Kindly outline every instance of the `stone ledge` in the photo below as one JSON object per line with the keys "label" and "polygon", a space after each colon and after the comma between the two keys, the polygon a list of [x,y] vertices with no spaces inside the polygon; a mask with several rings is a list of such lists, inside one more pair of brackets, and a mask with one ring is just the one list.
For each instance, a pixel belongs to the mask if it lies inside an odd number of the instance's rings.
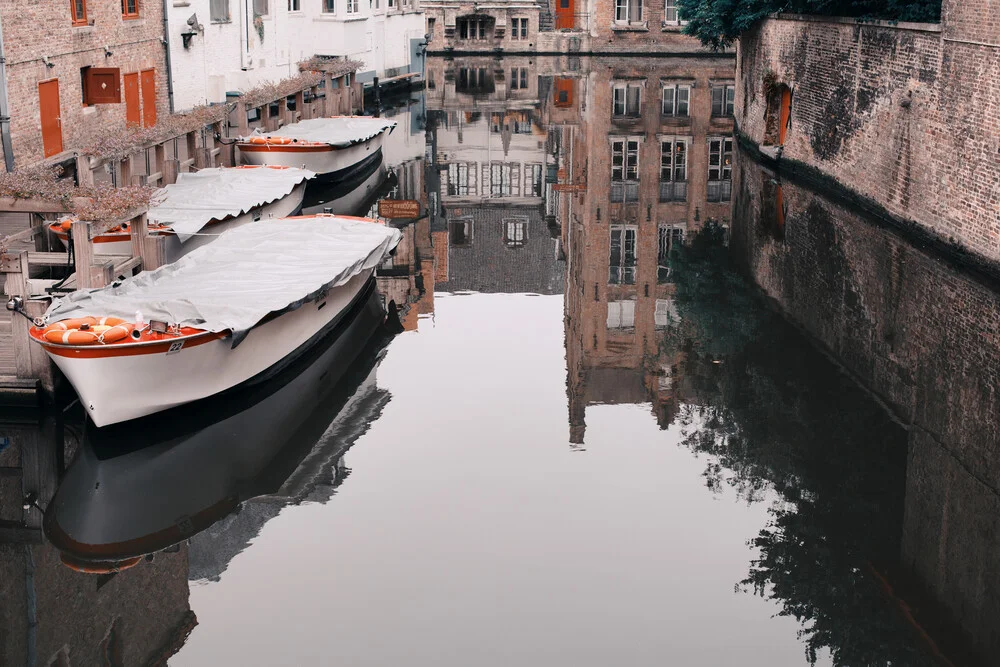
{"label": "stone ledge", "polygon": [[867,20],[849,17],[832,17],[778,12],[768,17],[773,20],[807,22],[846,25],[856,25],[892,29],[938,33],[942,33],[942,26],[938,23],[896,22],[881,20]]}

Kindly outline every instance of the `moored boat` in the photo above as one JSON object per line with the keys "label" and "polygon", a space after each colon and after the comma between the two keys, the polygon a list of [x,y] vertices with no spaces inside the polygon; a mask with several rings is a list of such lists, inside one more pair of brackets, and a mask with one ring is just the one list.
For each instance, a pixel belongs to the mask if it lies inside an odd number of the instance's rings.
{"label": "moored boat", "polygon": [[285,126],[273,132],[258,132],[238,139],[237,144],[243,163],[257,165],[280,165],[301,167],[317,173],[324,180],[335,180],[348,177],[354,171],[362,169],[380,153],[385,136],[395,128],[397,122],[380,118],[357,116],[336,117],[309,119]]}
{"label": "moored boat", "polygon": [[[165,262],[174,262],[185,254],[213,240],[221,233],[256,220],[286,217],[297,213],[301,208],[307,181],[315,177],[314,172],[291,167],[242,166],[233,168],[208,168],[195,172],[179,174],[176,183],[166,186],[147,213],[150,234],[166,236],[164,254]],[[94,252],[99,255],[131,255],[130,229],[126,224],[93,238]],[[73,217],[50,224],[50,231],[67,246]]]}
{"label": "moored boat", "polygon": [[102,289],[81,290],[53,303],[40,324],[29,331],[74,386],[90,418],[99,426],[130,420],[215,395],[238,385],[267,378],[310,347],[343,317],[374,280],[374,270],[401,239],[398,231],[365,219],[320,215],[281,219],[238,227],[171,264]]}

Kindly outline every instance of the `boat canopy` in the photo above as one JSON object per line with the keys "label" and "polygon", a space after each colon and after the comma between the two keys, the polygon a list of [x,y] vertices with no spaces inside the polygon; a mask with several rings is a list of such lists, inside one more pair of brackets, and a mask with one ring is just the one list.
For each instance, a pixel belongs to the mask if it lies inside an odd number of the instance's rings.
{"label": "boat canopy", "polygon": [[309,119],[290,124],[270,133],[262,133],[255,131],[255,136],[267,136],[285,137],[299,141],[325,143],[335,147],[342,148],[366,141],[386,131],[395,128],[397,122],[383,118],[365,117],[334,117]]}
{"label": "boat canopy", "polygon": [[179,174],[176,183],[165,186],[157,204],[149,209],[147,216],[150,221],[169,226],[181,242],[185,242],[211,221],[241,215],[253,208],[279,200],[291,193],[295,186],[316,176],[314,172],[294,167],[284,168],[257,167],[253,168],[207,168],[196,172]]}
{"label": "boat canopy", "polygon": [[69,318],[113,316],[132,321],[139,311],[145,321],[153,320],[216,332],[233,331],[235,342],[267,315],[295,308],[329,289],[344,284],[353,277],[380,264],[402,237],[398,230],[371,221],[322,215],[253,222],[227,231],[211,244],[197,248],[173,263],[103,288],[79,290],[53,303],[44,316],[47,323]]}

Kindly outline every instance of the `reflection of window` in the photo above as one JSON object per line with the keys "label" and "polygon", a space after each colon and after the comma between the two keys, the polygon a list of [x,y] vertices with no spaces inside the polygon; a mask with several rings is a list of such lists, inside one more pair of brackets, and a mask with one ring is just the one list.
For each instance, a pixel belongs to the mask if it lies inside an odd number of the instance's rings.
{"label": "reflection of window", "polygon": [[515,67],[511,69],[511,78],[510,89],[527,89],[528,85],[528,69],[525,67]]}
{"label": "reflection of window", "polygon": [[529,196],[534,196],[538,197],[542,196],[543,190],[543,165],[539,164],[528,164],[524,166],[526,170],[525,179],[525,187]]}
{"label": "reflection of window", "polygon": [[654,323],[656,328],[664,328],[674,323],[679,322],[680,318],[672,299],[657,299],[655,303]]}
{"label": "reflection of window", "polygon": [[489,93],[494,91],[494,79],[485,67],[478,68],[459,68],[456,86],[456,92],[479,93]]}
{"label": "reflection of window", "polygon": [[711,202],[730,201],[731,197],[731,180],[733,139],[724,137],[711,137],[709,141],[709,160],[707,194],[707,200]]}
{"label": "reflection of window", "polygon": [[621,301],[609,301],[608,306],[607,329],[621,329],[634,328],[635,312],[635,300],[623,300]]}
{"label": "reflection of window", "polygon": [[687,189],[687,139],[681,138],[668,137],[661,139],[660,180],[660,202],[679,201],[685,201]]}
{"label": "reflection of window", "polygon": [[613,225],[611,229],[609,264],[609,284],[619,284],[634,285],[636,281],[636,247],[637,227],[629,226]]}
{"label": "reflection of window", "polygon": [[454,220],[449,222],[449,245],[452,247],[464,247],[472,245],[473,235],[472,220]]}
{"label": "reflection of window", "polygon": [[509,219],[504,219],[503,223],[504,229],[504,242],[509,247],[520,247],[524,246],[527,240],[527,218],[513,218]]}
{"label": "reflection of window", "polygon": [[573,102],[573,80],[569,78],[560,77],[555,80],[555,105],[559,108],[567,108],[572,106]]}
{"label": "reflection of window", "polygon": [[712,99],[712,116],[732,116],[734,111],[734,106],[735,88],[733,84],[713,84],[711,89]]}
{"label": "reflection of window", "polygon": [[508,163],[495,162],[483,165],[484,177],[484,194],[488,186],[489,195],[493,197],[514,196],[520,196],[520,165],[516,163]]}
{"label": "reflection of window", "polygon": [[450,163],[447,169],[447,194],[450,196],[475,196],[477,193],[477,185],[476,181],[477,163]]}
{"label": "reflection of window", "polygon": [[515,40],[526,40],[528,37],[528,18],[514,18],[512,21],[512,25],[511,38]]}
{"label": "reflection of window", "polygon": [[637,138],[615,139],[611,142],[612,150],[611,202],[629,202],[638,201],[639,182],[638,161],[639,142]]}
{"label": "reflection of window", "polygon": [[640,117],[641,95],[642,86],[637,83],[635,84],[616,84],[613,89],[613,116],[618,117]]}
{"label": "reflection of window", "polygon": [[670,277],[670,254],[672,249],[677,244],[683,242],[684,234],[684,227],[660,225],[658,229],[657,277],[657,283],[666,283]]}
{"label": "reflection of window", "polygon": [[684,117],[689,115],[690,85],[684,85],[668,84],[663,86],[662,97],[662,115],[667,116],[675,116]]}
{"label": "reflection of window", "polygon": [[615,23],[641,23],[643,20],[643,7],[642,0],[616,0],[615,7]]}
{"label": "reflection of window", "polygon": [[484,16],[476,16],[474,17],[466,17],[457,19],[457,27],[460,39],[479,40],[483,40],[487,39],[487,32],[492,29],[492,18]]}

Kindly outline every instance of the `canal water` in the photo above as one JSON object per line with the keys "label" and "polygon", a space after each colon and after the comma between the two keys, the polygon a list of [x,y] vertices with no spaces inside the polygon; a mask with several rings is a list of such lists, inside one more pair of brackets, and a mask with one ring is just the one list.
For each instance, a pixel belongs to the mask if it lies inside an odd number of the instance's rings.
{"label": "canal water", "polygon": [[994,285],[908,243],[891,230],[754,162],[736,146],[723,91],[735,78],[731,59],[517,58],[428,59],[425,90],[382,109],[399,123],[385,147],[383,164],[345,188],[308,193],[310,212],[370,213],[379,198],[417,199],[426,216],[396,223],[405,234],[396,255],[378,272],[380,293],[350,322],[263,387],[138,423],[94,430],[74,404],[44,412],[11,409],[0,415],[0,660],[3,665],[623,665],[988,665],[997,654],[1000,607],[997,386],[1000,303]]}

